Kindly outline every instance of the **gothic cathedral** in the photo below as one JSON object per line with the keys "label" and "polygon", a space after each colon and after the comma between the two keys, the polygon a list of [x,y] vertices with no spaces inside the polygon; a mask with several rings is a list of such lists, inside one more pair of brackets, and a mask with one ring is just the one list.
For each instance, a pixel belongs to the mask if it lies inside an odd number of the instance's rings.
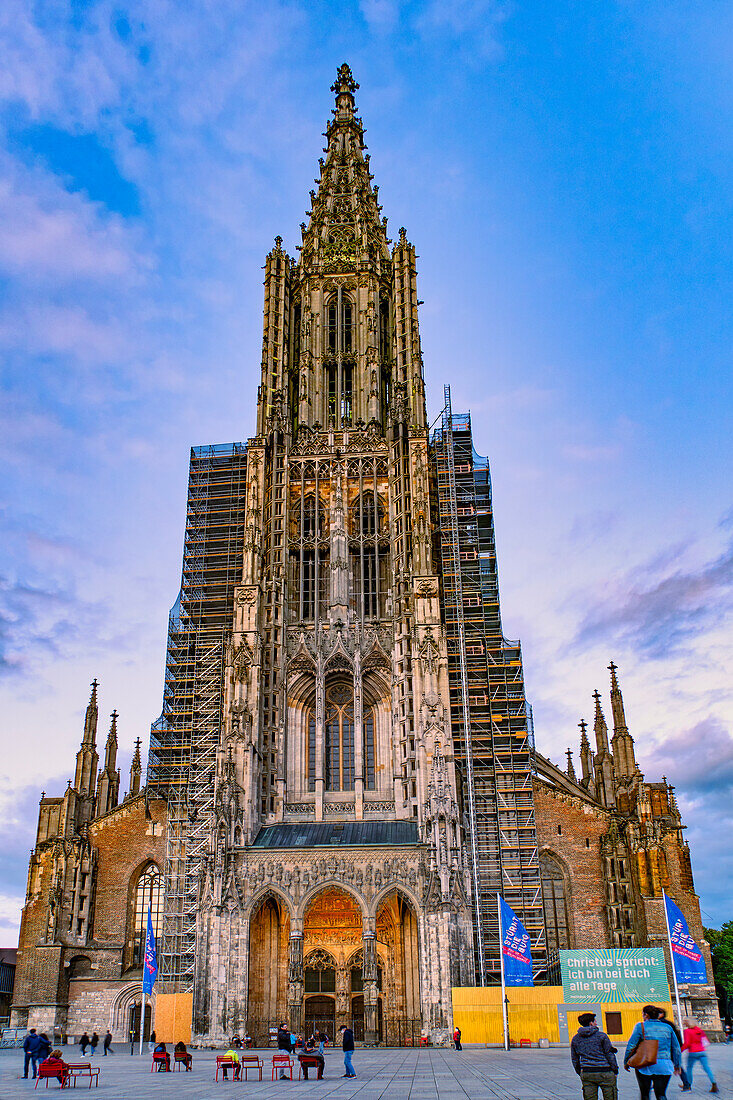
{"label": "gothic cathedral", "polygon": [[[334,83],[335,105],[297,261],[286,254],[279,236],[266,260],[263,347],[255,436],[245,444],[196,447],[191,456],[181,592],[170,616],[162,715],[152,727],[145,787],[137,744],[128,794],[120,800],[115,711],[100,772],[96,748],[98,700],[94,683],[74,779],[62,798],[42,797],[22,924],[13,1021],[72,1035],[109,1026],[118,1040],[139,1026],[141,960],[148,906],[156,929],[160,966],[154,1012],[159,1037],[174,1026],[202,1045],[249,1033],[261,1045],[283,1019],[295,1033],[353,1025],[357,1040],[370,1044],[447,1040],[452,1028],[452,987],[496,982],[499,974],[495,893],[502,893],[531,932],[536,983],[552,983],[561,947],[641,946],[662,941],[661,889],[675,897],[699,941],[703,935],[688,851],[672,787],[643,781],[612,665],[613,736],[609,739],[598,695],[593,752],[583,727],[581,779],[537,754],[524,689],[521,648],[502,633],[488,464],[473,449],[470,417],[452,414],[449,391],[439,427],[428,432],[418,318],[415,250],[402,228],[395,244],[389,240],[355,107],[356,82],[343,64]],[[686,990],[691,1011],[708,1012],[711,989]]]}

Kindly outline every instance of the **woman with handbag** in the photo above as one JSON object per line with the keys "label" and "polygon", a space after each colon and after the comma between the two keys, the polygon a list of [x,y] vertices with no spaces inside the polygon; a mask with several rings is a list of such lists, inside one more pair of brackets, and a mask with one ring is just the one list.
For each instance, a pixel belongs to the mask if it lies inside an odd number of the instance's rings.
{"label": "woman with handbag", "polygon": [[681,1063],[681,1054],[680,1045],[672,1029],[660,1020],[660,1010],[651,1004],[643,1007],[643,1021],[636,1025],[628,1042],[624,1057],[624,1068],[628,1071],[634,1067],[640,1091],[641,1100],[649,1100],[652,1087],[657,1100],[665,1100],[667,1086],[672,1073],[679,1074]]}

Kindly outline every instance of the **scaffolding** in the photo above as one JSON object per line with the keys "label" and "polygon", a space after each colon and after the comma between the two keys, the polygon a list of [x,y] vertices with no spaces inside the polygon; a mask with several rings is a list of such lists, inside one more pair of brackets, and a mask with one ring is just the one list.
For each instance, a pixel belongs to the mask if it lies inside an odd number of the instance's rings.
{"label": "scaffolding", "polygon": [[193,990],[199,872],[208,845],[214,800],[216,757],[222,721],[224,652],[233,621],[234,591],[242,576],[246,477],[246,447],[240,443],[193,448],[191,452],[181,589],[169,621],[162,716],[152,726],[147,782],[149,797],[162,796],[168,803],[163,929],[159,947],[160,989],[165,992]]}
{"label": "scaffolding", "polygon": [[438,530],[455,755],[461,781],[464,821],[473,868],[476,982],[481,985],[500,982],[499,930],[495,895],[500,892],[522,921],[531,937],[535,982],[547,981],[546,941],[532,785],[534,743],[531,717],[525,697],[520,643],[504,639],[501,622],[489,464],[473,448],[470,414],[452,414],[450,388],[445,386],[445,405],[440,424],[431,439],[437,494]]}

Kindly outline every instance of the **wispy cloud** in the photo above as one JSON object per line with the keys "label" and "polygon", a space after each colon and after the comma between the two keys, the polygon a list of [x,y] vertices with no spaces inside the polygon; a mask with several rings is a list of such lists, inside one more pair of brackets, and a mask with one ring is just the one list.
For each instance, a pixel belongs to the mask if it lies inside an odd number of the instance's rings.
{"label": "wispy cloud", "polygon": [[648,577],[655,571],[651,565],[643,569],[648,578],[640,582],[636,571],[610,584],[610,592],[585,614],[575,639],[576,646],[588,644],[602,638],[628,644],[646,655],[659,658],[675,653],[691,638],[727,620],[733,611],[733,542],[719,556],[695,569],[671,568],[677,560],[657,562],[656,576]]}

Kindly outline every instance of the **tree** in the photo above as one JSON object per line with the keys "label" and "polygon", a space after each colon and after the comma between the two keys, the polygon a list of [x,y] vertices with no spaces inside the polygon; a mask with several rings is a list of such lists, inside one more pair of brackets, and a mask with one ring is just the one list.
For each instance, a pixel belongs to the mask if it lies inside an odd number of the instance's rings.
{"label": "tree", "polygon": [[730,1019],[733,1014],[733,920],[724,923],[720,930],[712,929],[704,929],[706,939],[710,943],[716,992],[719,998],[721,1007],[721,1013]]}

